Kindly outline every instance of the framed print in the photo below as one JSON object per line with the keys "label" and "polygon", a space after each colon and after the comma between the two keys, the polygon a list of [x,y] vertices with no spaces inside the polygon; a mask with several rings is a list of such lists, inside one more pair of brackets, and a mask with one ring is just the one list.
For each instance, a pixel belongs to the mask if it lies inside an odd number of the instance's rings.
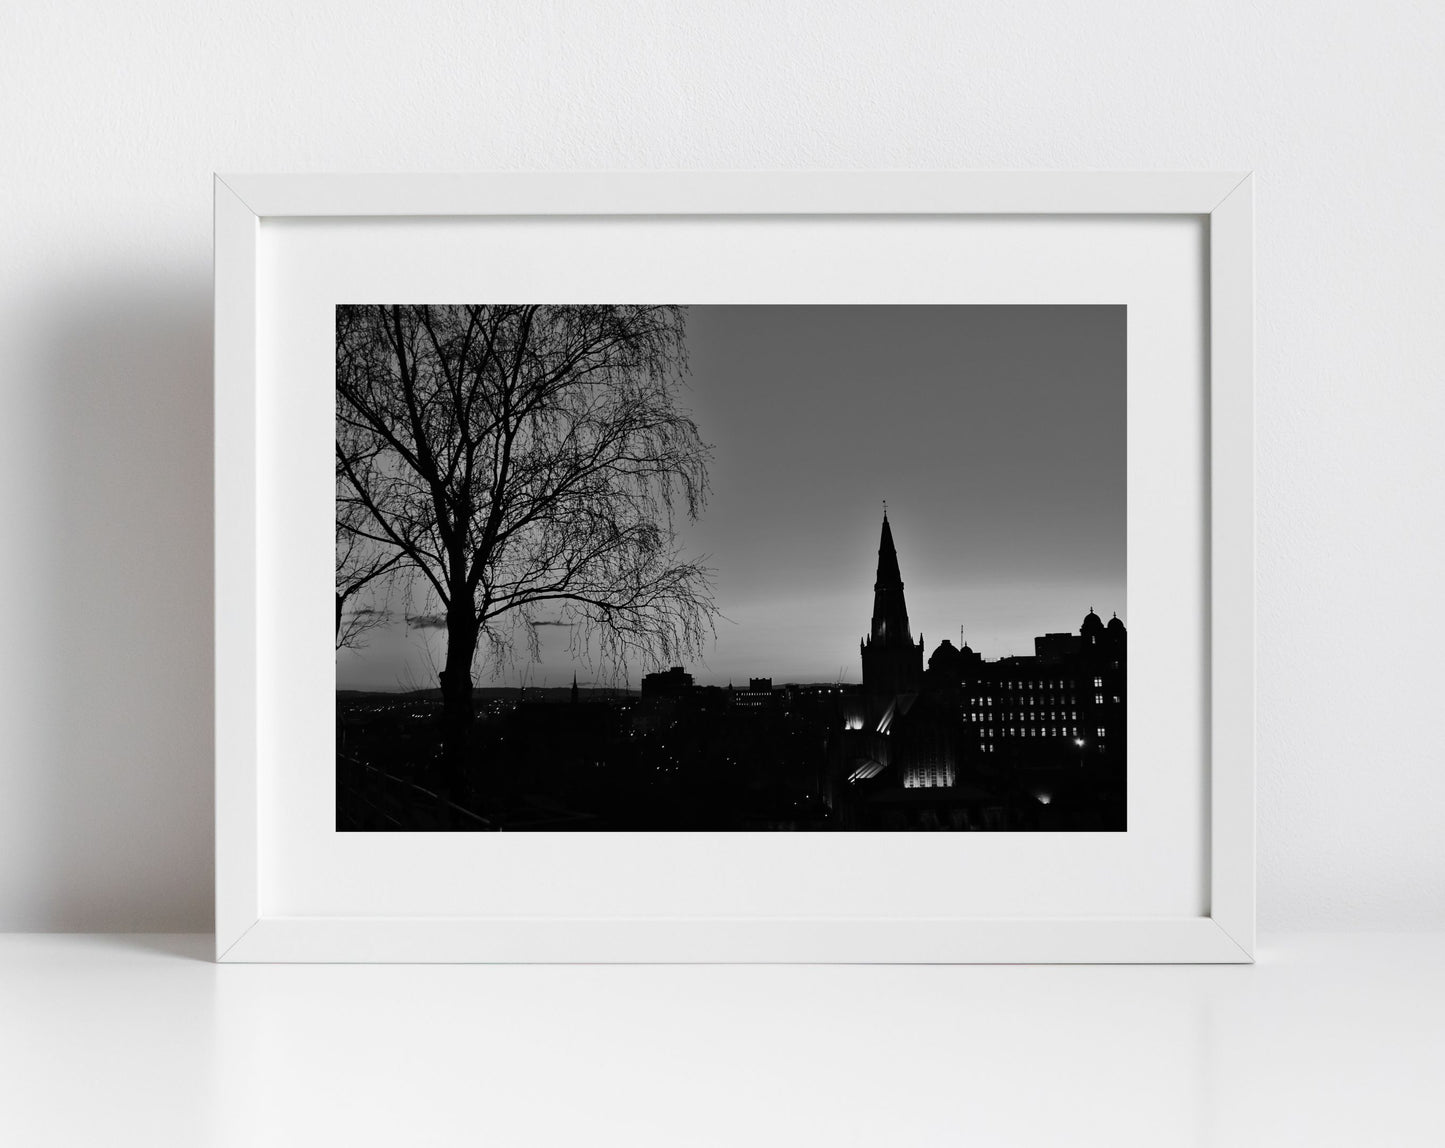
{"label": "framed print", "polygon": [[216,177],[216,580],[217,956],[224,961],[549,961],[1244,962],[1253,954],[1252,225],[1248,174],[722,174]]}

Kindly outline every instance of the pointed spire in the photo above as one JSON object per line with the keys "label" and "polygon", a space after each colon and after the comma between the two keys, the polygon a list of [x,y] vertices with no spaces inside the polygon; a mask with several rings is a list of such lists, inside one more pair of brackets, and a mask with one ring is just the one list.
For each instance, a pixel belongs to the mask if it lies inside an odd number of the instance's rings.
{"label": "pointed spire", "polygon": [[871,639],[875,643],[901,647],[912,644],[904,595],[904,588],[890,524],[886,516],[882,523],[879,545]]}
{"label": "pointed spire", "polygon": [[877,574],[875,581],[875,591],[884,586],[895,586],[901,591],[902,583],[895,546],[889,522],[885,516],[882,526],[878,556]]}

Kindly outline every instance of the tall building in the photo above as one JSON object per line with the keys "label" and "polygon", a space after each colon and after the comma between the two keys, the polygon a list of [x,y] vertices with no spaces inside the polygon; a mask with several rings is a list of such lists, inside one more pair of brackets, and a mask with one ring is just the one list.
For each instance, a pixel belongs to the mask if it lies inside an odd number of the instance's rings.
{"label": "tall building", "polygon": [[864,688],[870,699],[880,701],[884,708],[900,695],[916,694],[921,689],[923,674],[923,639],[921,635],[915,643],[911,635],[902,579],[891,529],[885,510],[879,545],[872,620],[869,635],[860,642]]}

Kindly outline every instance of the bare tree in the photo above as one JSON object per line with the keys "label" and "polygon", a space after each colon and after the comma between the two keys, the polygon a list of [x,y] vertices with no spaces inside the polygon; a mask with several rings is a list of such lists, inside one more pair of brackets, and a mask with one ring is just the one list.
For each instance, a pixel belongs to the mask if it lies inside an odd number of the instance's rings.
{"label": "bare tree", "polygon": [[357,532],[355,504],[339,502],[336,526],[336,569],[335,594],[336,649],[359,647],[369,631],[383,624],[388,616],[383,602],[380,606],[374,599],[366,605],[358,605],[358,597],[363,590],[382,588],[402,565],[404,556],[398,551],[384,548]]}
{"label": "bare tree", "polygon": [[364,590],[387,589],[405,560],[404,553],[392,546],[377,542],[368,536],[369,514],[349,494],[345,476],[346,469],[362,465],[374,448],[355,433],[344,433],[338,428],[336,473],[337,491],[335,530],[335,601],[336,649],[360,647],[366,633],[384,623],[386,616],[385,601],[378,605],[373,592],[367,605],[358,605],[358,598]]}
{"label": "bare tree", "polygon": [[679,308],[636,306],[344,306],[337,309],[337,428],[338,516],[351,516],[355,537],[379,545],[419,572],[441,605],[448,645],[440,679],[446,742],[453,750],[464,743],[473,718],[473,666],[480,652],[504,660],[520,642],[536,657],[536,624],[554,621],[571,626],[583,645],[614,666],[636,656],[653,663],[698,650],[716,615],[706,568],[683,556],[676,540],[675,510],[695,518],[705,500],[707,451],[694,422],[678,408],[677,390],[686,369],[683,313]]}

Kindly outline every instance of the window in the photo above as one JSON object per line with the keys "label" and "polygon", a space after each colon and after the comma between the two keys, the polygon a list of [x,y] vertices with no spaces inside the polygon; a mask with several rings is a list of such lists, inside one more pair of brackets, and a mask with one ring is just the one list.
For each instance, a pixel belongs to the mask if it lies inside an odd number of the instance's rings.
{"label": "window", "polygon": [[1104,702],[1104,695],[1100,694],[1096,694],[1094,699],[1096,705],[1102,705]]}
{"label": "window", "polygon": [[1113,695],[1113,703],[1117,704],[1121,703],[1121,696],[1117,695]]}
{"label": "window", "polygon": [[1103,738],[1105,735],[1105,730],[1102,726],[1096,729],[1096,736],[1099,738]]}
{"label": "window", "polygon": [[1103,685],[1103,681],[1102,677],[1094,677],[1093,683],[1095,688],[1101,688]]}

